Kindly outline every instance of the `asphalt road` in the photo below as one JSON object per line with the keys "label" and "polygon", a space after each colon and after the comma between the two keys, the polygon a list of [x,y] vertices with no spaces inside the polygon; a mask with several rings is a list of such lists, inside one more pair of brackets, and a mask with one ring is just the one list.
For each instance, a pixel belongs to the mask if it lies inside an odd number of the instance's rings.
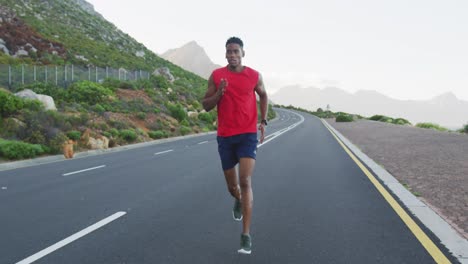
{"label": "asphalt road", "polygon": [[[203,263],[436,263],[431,256],[362,171],[343,149],[319,119],[310,115],[278,110],[278,119],[268,125],[268,141],[259,147],[256,168],[253,176],[254,206],[252,225],[253,255],[237,255],[242,224],[233,221],[231,212],[233,201],[226,188],[217,151],[216,135],[212,134],[122,151],[0,172],[0,263]],[[451,259],[445,249],[434,241],[439,248]]]}

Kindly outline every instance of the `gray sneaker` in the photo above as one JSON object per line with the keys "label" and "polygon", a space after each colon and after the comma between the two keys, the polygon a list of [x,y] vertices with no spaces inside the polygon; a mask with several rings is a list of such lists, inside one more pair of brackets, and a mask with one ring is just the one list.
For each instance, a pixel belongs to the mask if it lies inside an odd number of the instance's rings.
{"label": "gray sneaker", "polygon": [[251,249],[252,245],[251,238],[249,234],[241,234],[241,240],[240,244],[241,248],[238,251],[238,253],[243,254],[251,254]]}
{"label": "gray sneaker", "polygon": [[232,213],[235,221],[241,221],[243,217],[242,212],[242,206],[240,201],[236,199],[235,200],[235,201]]}

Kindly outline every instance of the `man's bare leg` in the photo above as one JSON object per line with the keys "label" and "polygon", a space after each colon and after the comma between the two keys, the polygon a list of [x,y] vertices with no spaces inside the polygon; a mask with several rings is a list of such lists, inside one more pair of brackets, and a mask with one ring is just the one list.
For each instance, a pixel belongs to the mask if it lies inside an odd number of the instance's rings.
{"label": "man's bare leg", "polygon": [[239,178],[241,194],[241,198],[243,218],[243,234],[250,234],[250,227],[252,211],[253,203],[253,194],[251,184],[251,176],[252,176],[255,164],[255,159],[251,158],[240,158],[239,165]]}
{"label": "man's bare leg", "polygon": [[230,193],[235,199],[239,200],[241,199],[241,195],[238,178],[235,167],[232,168],[227,170],[224,170],[224,173],[226,181],[227,187]]}

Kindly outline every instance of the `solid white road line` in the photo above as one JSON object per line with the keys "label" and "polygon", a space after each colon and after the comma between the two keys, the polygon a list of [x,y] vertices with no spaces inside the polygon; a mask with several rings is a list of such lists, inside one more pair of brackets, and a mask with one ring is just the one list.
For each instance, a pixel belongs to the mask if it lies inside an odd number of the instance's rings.
{"label": "solid white road line", "polygon": [[83,172],[97,169],[101,168],[106,167],[106,165],[102,165],[100,166],[94,167],[86,169],[81,170],[68,173],[63,174],[63,176],[68,176],[74,174],[75,174]]}
{"label": "solid white road line", "polygon": [[169,150],[163,151],[155,153],[154,155],[158,155],[170,152],[174,151],[171,149]]}
{"label": "solid white road line", "polygon": [[300,120],[299,122],[294,123],[294,124],[273,133],[265,137],[266,140],[262,143],[257,146],[259,148],[265,144],[269,142],[275,138],[290,130],[294,128],[305,121],[303,116],[293,112],[289,111],[287,111],[294,114],[298,116]]}
{"label": "solid white road line", "polygon": [[49,254],[82,237],[100,228],[121,217],[127,213],[122,211],[114,214],[88,227],[72,235],[61,241],[60,241],[53,245],[37,253],[18,262],[15,264],[28,264],[33,262]]}
{"label": "solid white road line", "polygon": [[204,142],[199,142],[198,145],[204,144],[210,142],[208,141],[202,141]]}

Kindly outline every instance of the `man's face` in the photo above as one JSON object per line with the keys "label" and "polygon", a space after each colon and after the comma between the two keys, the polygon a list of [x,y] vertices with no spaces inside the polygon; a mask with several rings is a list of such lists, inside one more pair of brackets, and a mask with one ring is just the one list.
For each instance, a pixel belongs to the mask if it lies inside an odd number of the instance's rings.
{"label": "man's face", "polygon": [[234,67],[241,65],[242,57],[244,56],[244,52],[240,45],[238,44],[231,43],[226,46],[226,58],[228,62],[229,66]]}

